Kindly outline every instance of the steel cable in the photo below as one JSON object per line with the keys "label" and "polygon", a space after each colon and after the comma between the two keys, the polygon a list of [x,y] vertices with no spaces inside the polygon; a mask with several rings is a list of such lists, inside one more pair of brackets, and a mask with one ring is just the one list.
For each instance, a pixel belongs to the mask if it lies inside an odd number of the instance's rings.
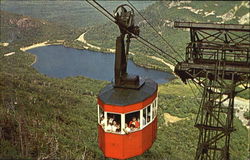
{"label": "steel cable", "polygon": [[179,57],[180,55],[180,58],[184,61],[183,57],[171,46],[173,45],[170,45],[168,41],[160,34],[150,22],[146,19],[134,5],[128,0],[127,1],[137,12],[146,22],[147,24],[148,22],[148,24],[157,34],[158,35],[159,35],[164,42],[171,48],[169,49],[173,49],[171,50],[178,55]]}
{"label": "steel cable", "polygon": [[[163,55],[161,53],[163,53],[174,60],[178,63],[179,61],[174,57],[170,55],[166,52],[161,49],[148,41],[142,37],[140,36],[135,36],[135,37],[137,40],[151,49],[157,52],[158,52],[159,55]],[[96,6],[92,4],[89,0],[86,0],[89,4],[95,8],[114,23],[116,23],[115,18],[112,14],[110,14],[107,10],[94,0],[93,1],[94,3],[98,5],[101,9],[100,9]],[[134,35],[134,34],[126,29],[126,28],[121,26],[121,28],[125,30],[128,33]],[[105,12],[101,11],[104,10]],[[110,16],[113,18],[108,17]],[[107,14],[105,14],[106,11]],[[159,52],[160,51],[160,54]]]}

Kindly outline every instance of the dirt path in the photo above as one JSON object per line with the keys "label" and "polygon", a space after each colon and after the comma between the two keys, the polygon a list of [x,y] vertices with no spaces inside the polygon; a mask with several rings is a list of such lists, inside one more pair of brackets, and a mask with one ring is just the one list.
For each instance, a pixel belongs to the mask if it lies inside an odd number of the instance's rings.
{"label": "dirt path", "polygon": [[34,44],[30,46],[20,48],[20,50],[24,51],[28,51],[27,50],[35,48],[49,45],[48,42],[49,41],[45,41],[41,43]]}
{"label": "dirt path", "polygon": [[153,56],[146,56],[148,57],[156,60],[160,62],[161,62],[166,65],[173,71],[174,71],[174,67],[175,69],[174,65],[173,65],[169,63],[168,63],[161,58]]}
{"label": "dirt path", "polygon": [[[247,111],[249,111],[250,105],[250,100],[248,99],[241,98],[239,97],[235,97],[234,102],[235,116],[239,118],[244,126],[246,126],[249,130],[250,128],[250,126],[247,126],[248,122],[248,121],[244,116],[243,114]],[[223,103],[223,104],[227,106],[228,104],[228,100]]]}
{"label": "dirt path", "polygon": [[[76,40],[81,42],[85,44],[87,46],[83,46],[87,49],[92,48],[99,50],[101,50],[101,47],[99,47],[89,43],[89,42],[86,41],[85,36],[85,34],[89,31],[87,31],[85,32],[79,36]],[[115,49],[110,48],[106,48],[107,50],[108,51],[112,53],[115,53]],[[134,53],[129,52],[129,54],[134,55]]]}
{"label": "dirt path", "polygon": [[10,56],[15,54],[15,52],[12,52],[4,54],[5,57]]}
{"label": "dirt path", "polygon": [[21,51],[27,51],[27,50],[39,47],[47,46],[52,45],[62,45],[63,44],[65,40],[57,40],[53,42],[46,41],[39,43],[34,44],[32,45],[20,48]]}
{"label": "dirt path", "polygon": [[0,42],[0,46],[2,46],[7,47],[9,44],[10,43],[4,42]]}
{"label": "dirt path", "polygon": [[[248,122],[248,120],[244,117],[244,113],[248,111],[249,111],[250,107],[250,100],[238,97],[235,97],[234,102],[235,113],[236,117],[238,117],[244,126],[246,126],[249,130],[250,128],[250,126],[247,126]],[[172,116],[172,115],[168,113],[164,113],[164,118],[166,126],[167,125],[170,123],[174,123],[182,120],[186,120],[188,118],[180,118],[176,116]],[[226,101],[222,104],[227,105],[228,105],[228,101]]]}
{"label": "dirt path", "polygon": [[166,126],[167,125],[170,123],[174,123],[179,121],[189,119],[187,118],[180,118],[176,116],[172,116],[172,115],[168,113],[164,113],[164,118]]}
{"label": "dirt path", "polygon": [[85,32],[79,36],[76,40],[81,42],[85,44],[86,45],[85,48],[88,49],[90,48],[88,47],[94,48],[98,50],[101,50],[101,48],[97,46],[91,44],[86,41],[85,36],[85,34],[89,31],[87,31]]}
{"label": "dirt path", "polygon": [[234,104],[235,109],[235,113],[236,117],[237,117],[242,121],[243,125],[247,127],[249,130],[250,128],[250,126],[247,126],[248,122],[248,120],[244,117],[244,113],[248,111],[249,111],[250,105],[250,100],[245,99],[238,97],[236,97],[234,101],[235,105]]}
{"label": "dirt path", "polygon": [[[102,48],[91,44],[86,41],[85,36],[85,34],[89,31],[87,31],[85,32],[79,36],[76,40],[81,42],[85,44],[86,45],[85,48],[88,49],[89,47],[94,48],[98,50],[102,50],[100,49]],[[173,73],[174,69],[174,66],[171,64],[165,61],[161,58],[153,56],[145,56],[147,57],[158,61],[168,66],[172,71]],[[107,48],[108,51],[112,53],[115,53],[115,49]],[[129,52],[130,53],[128,54],[135,55],[135,53],[131,52]],[[141,53],[136,53],[136,54],[140,54]]]}

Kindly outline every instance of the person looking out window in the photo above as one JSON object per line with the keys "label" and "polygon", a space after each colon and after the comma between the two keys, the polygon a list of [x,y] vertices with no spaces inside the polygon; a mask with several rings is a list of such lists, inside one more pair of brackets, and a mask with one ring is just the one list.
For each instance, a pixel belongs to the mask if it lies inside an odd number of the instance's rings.
{"label": "person looking out window", "polygon": [[140,127],[140,123],[136,120],[136,117],[133,117],[131,121],[130,120],[129,125],[130,129],[132,124],[133,124],[135,128],[139,128]]}

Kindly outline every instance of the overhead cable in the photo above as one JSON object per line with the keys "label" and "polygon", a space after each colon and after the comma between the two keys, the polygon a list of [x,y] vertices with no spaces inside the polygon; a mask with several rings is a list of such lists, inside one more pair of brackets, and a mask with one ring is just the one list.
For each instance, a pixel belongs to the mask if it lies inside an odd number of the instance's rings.
{"label": "overhead cable", "polygon": [[180,58],[184,61],[183,57],[171,46],[173,45],[170,45],[168,41],[160,34],[150,22],[146,19],[134,5],[128,0],[127,1],[137,12],[146,22],[161,38],[170,48],[171,50],[172,48],[172,52],[176,53],[179,57],[180,55]]}
{"label": "overhead cable", "polygon": [[[142,37],[140,36],[135,36],[136,39],[140,42],[148,47],[153,50],[159,53],[159,55],[163,55],[161,54],[163,53],[174,60],[178,63],[178,60],[174,57],[172,56],[168,53],[164,51],[155,45],[151,43]],[[112,14],[111,14],[103,7],[97,2],[95,0],[91,1],[87,0],[88,3],[99,11],[105,16],[113,22],[116,23],[115,18]],[[133,33],[129,31],[124,27],[120,26],[120,27],[128,33],[134,35]],[[101,8],[99,8],[93,4],[91,2],[93,2],[99,6]],[[143,43],[142,42],[143,40]]]}

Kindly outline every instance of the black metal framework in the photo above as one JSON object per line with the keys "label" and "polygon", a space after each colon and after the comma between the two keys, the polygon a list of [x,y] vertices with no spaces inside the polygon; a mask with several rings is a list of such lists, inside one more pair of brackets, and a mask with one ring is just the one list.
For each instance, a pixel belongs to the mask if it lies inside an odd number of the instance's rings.
{"label": "black metal framework", "polygon": [[[144,80],[142,79],[137,75],[129,75],[127,72],[127,59],[129,51],[130,39],[133,38],[132,34],[136,36],[140,35],[139,34],[139,27],[134,25],[134,12],[132,8],[128,5],[124,4],[126,5],[122,5],[118,6],[115,12],[115,23],[119,26],[120,32],[120,36],[117,37],[116,42],[115,63],[115,82],[114,87],[125,88],[138,89],[144,84]],[[127,38],[125,42],[125,37]]]}
{"label": "black metal framework", "polygon": [[[230,155],[229,151],[230,143],[230,135],[235,130],[233,126],[234,110],[234,98],[236,94],[244,90],[249,89],[250,77],[250,25],[237,25],[215,24],[194,23],[186,22],[175,22],[175,28],[190,28],[190,37],[191,41],[186,48],[186,60],[177,64],[175,68],[175,73],[185,82],[188,80],[192,80],[204,88],[202,95],[202,98],[196,120],[195,125],[199,130],[199,136],[195,159],[198,160],[230,160]],[[244,87],[240,91],[236,91],[236,87],[240,85]]]}

